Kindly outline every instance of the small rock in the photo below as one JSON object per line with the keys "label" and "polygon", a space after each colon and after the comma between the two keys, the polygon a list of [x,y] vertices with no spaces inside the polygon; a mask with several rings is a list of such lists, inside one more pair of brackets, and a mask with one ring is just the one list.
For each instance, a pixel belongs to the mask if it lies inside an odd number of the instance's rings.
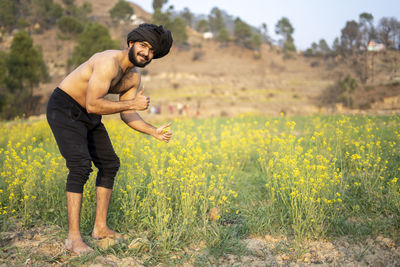
{"label": "small rock", "polygon": [[212,221],[218,220],[220,217],[220,210],[218,208],[214,207],[215,208],[211,208],[209,212],[209,220]]}
{"label": "small rock", "polygon": [[143,243],[143,242],[142,238],[137,238],[133,240],[132,241],[128,246],[129,249],[138,249]]}
{"label": "small rock", "polygon": [[146,252],[149,251],[149,241],[147,239],[143,238],[137,238],[133,240],[132,240],[130,244],[128,246],[129,249],[140,249],[144,248],[144,249]]}
{"label": "small rock", "polygon": [[41,241],[41,237],[40,234],[35,234],[32,238],[32,240],[39,241]]}
{"label": "small rock", "polygon": [[249,263],[253,261],[253,258],[249,256],[243,256],[241,259],[242,262],[245,263]]}
{"label": "small rock", "polygon": [[385,267],[385,263],[380,260],[377,260],[375,261],[369,266],[374,267]]}
{"label": "small rock", "polygon": [[236,259],[236,256],[231,254],[228,254],[227,256],[227,260],[229,264],[231,264],[235,263]]}
{"label": "small rock", "polygon": [[105,260],[105,263],[112,266],[116,266],[114,267],[120,266],[120,259],[114,255],[108,255]]}
{"label": "small rock", "polygon": [[278,261],[285,261],[290,260],[290,256],[285,254],[281,254],[283,255],[278,255],[277,258]]}
{"label": "small rock", "polygon": [[373,246],[374,240],[370,238],[369,237],[366,241],[367,244],[371,246],[372,244]]}
{"label": "small rock", "polygon": [[100,248],[105,250],[112,246],[116,244],[116,240],[111,238],[104,238],[98,241],[96,241],[96,245]]}
{"label": "small rock", "polygon": [[26,234],[26,238],[30,240],[34,239],[35,237],[38,238],[39,232],[36,230],[31,230],[33,231],[30,231]]}
{"label": "small rock", "polygon": [[387,247],[390,248],[395,247],[395,245],[394,241],[389,238],[384,238],[380,241]]}
{"label": "small rock", "polygon": [[120,267],[139,267],[144,266],[144,265],[140,263],[133,258],[132,257],[128,257],[121,260],[123,261],[120,263]]}
{"label": "small rock", "polygon": [[310,263],[310,260],[312,256],[310,253],[307,253],[303,255],[303,262],[308,263]]}

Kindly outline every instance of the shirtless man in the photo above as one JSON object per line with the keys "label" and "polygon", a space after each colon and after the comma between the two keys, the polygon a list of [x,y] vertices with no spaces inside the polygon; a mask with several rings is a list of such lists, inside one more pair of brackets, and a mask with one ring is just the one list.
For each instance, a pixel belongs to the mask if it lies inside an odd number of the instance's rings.
{"label": "shirtless man", "polygon": [[[128,34],[127,39],[128,48],[123,50],[109,50],[95,54],[87,61],[78,67],[65,78],[54,91],[49,101],[47,109],[47,119],[54,135],[61,153],[66,160],[66,164],[69,170],[66,187],[68,219],[68,237],[65,244],[67,249],[78,254],[93,251],[82,239],[80,231],[80,216],[83,188],[90,174],[92,162],[98,169],[98,174],[96,180],[96,195],[97,201],[96,216],[92,233],[93,238],[115,237],[117,233],[109,228],[106,223],[108,209],[115,177],[120,165],[119,158],[115,153],[106,130],[101,121],[101,115],[119,113],[123,121],[134,130],[151,135],[157,139],[166,142],[170,140],[172,133],[165,130],[170,124],[163,125],[157,128],[147,123],[135,111],[148,109],[150,98],[145,96],[143,87],[138,93],[140,82],[140,74],[137,67],[145,67],[153,59],[165,56],[169,51],[172,44],[172,38],[171,33],[162,27],[151,24],[142,24]],[[119,94],[119,101],[111,101],[104,98],[108,94]]]}

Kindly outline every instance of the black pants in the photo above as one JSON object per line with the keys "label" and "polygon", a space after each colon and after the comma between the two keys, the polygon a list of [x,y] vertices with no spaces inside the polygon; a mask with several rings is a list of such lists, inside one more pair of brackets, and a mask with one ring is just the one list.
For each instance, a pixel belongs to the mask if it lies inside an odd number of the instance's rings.
{"label": "black pants", "polygon": [[98,173],[96,181],[96,186],[112,189],[115,177],[120,165],[120,161],[113,148],[107,132],[101,120],[101,115],[90,114],[83,108],[70,96],[60,88],[56,88],[50,97],[47,108],[47,119],[55,138],[62,156],[66,159],[66,164],[69,170],[66,187],[67,192],[82,193],[84,185],[89,177],[90,172],[92,172],[92,161],[98,169]]}

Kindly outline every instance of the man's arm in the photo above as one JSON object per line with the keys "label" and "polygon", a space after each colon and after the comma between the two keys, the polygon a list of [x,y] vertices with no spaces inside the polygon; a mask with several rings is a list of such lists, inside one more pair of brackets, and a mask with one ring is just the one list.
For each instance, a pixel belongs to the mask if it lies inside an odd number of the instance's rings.
{"label": "man's arm", "polygon": [[[169,142],[173,132],[163,130],[171,125],[170,123],[161,126],[157,128],[146,122],[145,122],[135,110],[128,110],[120,113],[121,118],[128,126],[137,131],[151,135],[157,139],[162,141]],[[125,92],[120,95],[120,101],[126,101],[129,99],[135,98],[135,88],[131,88],[131,89]],[[143,87],[138,94],[143,92]]]}
{"label": "man's arm", "polygon": [[104,97],[108,92],[112,79],[117,76],[119,69],[118,63],[112,58],[96,58],[93,63],[93,70],[89,80],[86,95],[86,110],[90,113],[100,114],[102,115],[118,113],[122,111],[131,110],[143,110],[147,108],[148,104],[148,99],[143,95],[136,98],[133,98],[122,101],[111,101],[104,98]]}

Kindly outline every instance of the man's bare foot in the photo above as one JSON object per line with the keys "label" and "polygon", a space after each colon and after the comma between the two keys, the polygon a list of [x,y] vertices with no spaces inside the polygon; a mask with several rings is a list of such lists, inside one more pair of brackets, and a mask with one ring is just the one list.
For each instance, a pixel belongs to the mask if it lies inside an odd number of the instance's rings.
{"label": "man's bare foot", "polygon": [[65,247],[66,249],[79,255],[86,253],[88,253],[94,251],[94,250],[85,243],[83,241],[81,238],[71,239],[73,238],[68,238],[65,242]]}
{"label": "man's bare foot", "polygon": [[107,227],[99,228],[101,227],[96,227],[93,229],[92,236],[94,239],[111,238],[119,239],[122,235],[112,230],[106,226]]}

